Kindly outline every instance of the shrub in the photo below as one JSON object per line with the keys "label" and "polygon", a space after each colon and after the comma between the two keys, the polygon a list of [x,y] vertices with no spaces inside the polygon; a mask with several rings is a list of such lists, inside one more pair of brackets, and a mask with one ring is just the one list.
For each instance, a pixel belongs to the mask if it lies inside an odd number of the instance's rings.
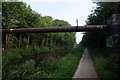
{"label": "shrub", "polygon": [[29,76],[33,74],[35,71],[34,72],[34,67],[35,63],[34,60],[29,60],[31,61],[27,61],[22,65],[17,68],[18,69],[13,69],[9,70],[8,78],[11,79],[20,79],[18,80],[22,79],[21,80],[25,79],[29,79]]}
{"label": "shrub", "polygon": [[3,64],[6,63],[4,64],[10,63],[14,63],[15,62],[16,63],[21,61],[22,57],[21,52],[20,54],[20,49],[10,49],[12,50],[3,51]]}

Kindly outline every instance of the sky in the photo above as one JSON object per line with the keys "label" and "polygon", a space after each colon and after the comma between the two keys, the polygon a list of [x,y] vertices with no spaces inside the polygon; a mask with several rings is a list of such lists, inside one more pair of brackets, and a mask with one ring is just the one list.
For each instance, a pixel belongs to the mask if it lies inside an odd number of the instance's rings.
{"label": "sky", "polygon": [[[64,20],[68,22],[73,26],[76,26],[77,25],[76,23],[76,19],[78,19],[78,24],[80,26],[86,25],[85,24],[85,19],[86,21],[88,16],[91,12],[91,11],[95,6],[94,2],[93,4],[91,0],[80,0],[82,1],[78,0],[23,0],[21,1],[28,3],[26,4],[30,5],[33,10],[37,12],[43,16],[52,16],[54,20],[55,19],[59,19]],[[82,39],[83,34],[81,32],[77,32],[76,35],[76,42],[79,43]]]}

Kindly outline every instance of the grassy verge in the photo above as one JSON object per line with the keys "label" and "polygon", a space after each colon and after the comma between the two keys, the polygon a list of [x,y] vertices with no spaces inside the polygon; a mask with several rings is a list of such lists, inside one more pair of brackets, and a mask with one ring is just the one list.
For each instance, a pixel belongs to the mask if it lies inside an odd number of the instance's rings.
{"label": "grassy verge", "polygon": [[[50,58],[50,54],[48,59],[48,56],[46,60],[44,60],[46,64],[45,65],[44,67],[45,75],[41,77],[46,78],[72,78],[78,66],[80,58],[81,58],[83,52],[83,48],[79,49],[76,49],[72,52],[74,53],[67,53],[67,54],[56,59],[56,57],[52,55]],[[49,66],[49,70],[48,68]]]}
{"label": "grassy verge", "polygon": [[116,74],[110,69],[108,65],[109,61],[109,58],[112,58],[108,55],[106,55],[110,53],[106,53],[105,50],[93,50],[89,48],[89,52],[92,59],[94,63],[95,68],[97,73],[100,78],[117,78]]}
{"label": "grassy verge", "polygon": [[52,73],[51,73],[49,77],[60,78],[72,78],[75,72],[79,62],[79,58],[77,56],[73,54],[68,54],[62,58],[57,62],[56,63],[56,64],[58,68],[59,69],[57,69]]}

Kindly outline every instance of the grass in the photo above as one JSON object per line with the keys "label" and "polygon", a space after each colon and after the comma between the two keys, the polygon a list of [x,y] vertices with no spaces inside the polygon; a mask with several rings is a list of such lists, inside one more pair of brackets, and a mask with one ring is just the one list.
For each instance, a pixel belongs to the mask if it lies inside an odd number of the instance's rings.
{"label": "grass", "polygon": [[108,64],[107,66],[109,56],[106,56],[106,55],[105,51],[101,50],[95,50],[89,49],[89,52],[92,59],[97,73],[100,78],[116,78],[116,76],[112,70],[110,70]]}
{"label": "grass", "polygon": [[59,78],[69,78],[73,77],[74,74],[78,65],[79,61],[79,59],[76,55],[72,54],[68,54],[65,56],[56,63],[56,65],[59,67],[57,68],[59,69],[55,70],[56,71],[49,75],[53,75],[50,77]]}
{"label": "grass", "polygon": [[[73,52],[70,52],[70,53],[62,53],[62,54],[58,54],[57,51],[53,53],[53,52],[48,51],[48,53],[44,54],[43,56],[41,55],[41,53],[37,54],[37,56],[35,56],[36,54],[34,54],[36,52],[32,53],[33,51],[31,52],[31,49],[29,50],[29,47],[26,54],[27,54],[27,57],[24,52],[25,50],[19,50],[19,49],[16,49],[16,50],[6,50],[6,51],[4,51],[3,60],[4,60],[4,68],[3,68],[4,79],[15,78],[17,79],[32,79],[32,80],[38,80],[39,78],[72,78],[75,72],[77,67],[79,63],[80,58],[81,58],[83,51],[82,49],[79,49],[79,50],[77,49],[76,50],[73,50]],[[39,51],[36,50],[39,50],[39,49],[35,50],[36,51],[39,52]],[[30,58],[27,58],[28,56],[29,55]],[[35,56],[33,59],[32,56]],[[42,60],[40,56],[42,56]],[[31,53],[31,54],[28,54],[28,53]],[[26,56],[26,57],[23,57],[23,56]],[[22,59],[25,58],[25,60]],[[23,60],[23,63],[22,63],[22,60]],[[16,64],[16,61],[18,64]]]}
{"label": "grass", "polygon": [[[57,59],[55,58],[54,57],[52,54],[53,59],[52,57],[52,60],[50,56],[49,59],[47,56],[47,60],[43,60],[43,65],[41,66],[44,66],[43,69],[45,73],[44,74],[42,77],[45,78],[72,78],[76,70],[79,63],[80,57],[82,56],[82,52],[80,52],[76,54],[72,53],[67,54],[64,56]],[[55,59],[54,61],[53,58]]]}

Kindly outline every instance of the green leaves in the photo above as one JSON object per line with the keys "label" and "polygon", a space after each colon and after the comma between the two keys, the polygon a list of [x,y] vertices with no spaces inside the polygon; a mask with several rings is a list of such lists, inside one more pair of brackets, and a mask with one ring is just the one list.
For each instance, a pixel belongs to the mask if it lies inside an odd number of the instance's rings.
{"label": "green leaves", "polygon": [[[94,60],[98,62],[95,62],[96,68],[99,72],[98,72],[101,76],[102,77],[118,77],[119,74],[120,76],[120,68],[119,63],[120,61],[118,57],[120,56],[120,48],[119,50],[120,46],[120,35],[119,33],[115,34],[110,33],[106,32],[102,32],[103,31],[99,32],[89,32],[85,33],[84,37],[83,38],[82,43],[86,46],[87,46],[92,50],[93,48],[93,51],[98,51],[96,52],[92,52],[93,57],[97,58]],[[120,2],[96,2],[97,6],[95,10],[94,8],[94,12],[89,15],[87,20],[87,24],[91,24],[98,25],[105,24],[106,26],[107,22],[107,21],[112,14],[120,14]],[[102,57],[97,57],[96,55],[100,55]],[[103,61],[99,64],[99,62],[98,61]],[[106,63],[102,63],[104,61]],[[106,56],[108,57],[103,57]],[[105,68],[106,66],[106,70]],[[103,50],[105,51],[102,51]],[[104,53],[105,52],[107,53]],[[96,65],[97,64],[99,65]],[[107,70],[108,69],[110,70]]]}
{"label": "green leaves", "polygon": [[53,26],[59,26],[57,27],[61,26],[59,27],[64,26],[70,26],[70,25],[67,21],[56,19],[54,20],[53,21]]}
{"label": "green leaves", "polygon": [[21,55],[20,51],[16,50],[8,50],[10,51],[6,51],[4,55],[9,59],[12,60],[22,59],[22,55]]}
{"label": "green leaves", "polygon": [[[19,34],[11,34],[3,35],[3,41],[4,45],[3,46],[5,49],[5,51],[3,55],[3,62],[4,60],[3,67],[4,65],[3,72],[3,78],[7,78],[28,79],[38,79],[45,76],[49,76],[46,74],[48,74],[47,72],[51,72],[54,69],[56,69],[56,65],[54,63],[52,64],[48,62],[48,64],[45,64],[46,67],[48,71],[46,72],[44,70],[41,70],[41,67],[35,68],[38,64],[41,64],[42,60],[43,59],[45,55],[53,53],[55,54],[64,55],[70,52],[74,46],[75,37],[75,33],[34,33],[29,33],[31,34],[25,33],[21,33]],[[2,13],[2,21],[3,27],[1,28],[9,28],[7,29],[14,28],[33,28],[38,27],[36,28],[43,27],[52,27],[59,26],[57,27],[66,26],[70,26],[70,24],[66,21],[57,19],[53,20],[54,19],[50,16],[40,16],[42,15],[32,10],[30,6],[25,3],[21,2],[3,2],[2,5],[3,8]],[[66,73],[69,73],[69,69],[68,72]],[[29,60],[31,59],[32,61]],[[61,53],[63,54],[60,54]],[[32,60],[33,59],[35,60]]]}

